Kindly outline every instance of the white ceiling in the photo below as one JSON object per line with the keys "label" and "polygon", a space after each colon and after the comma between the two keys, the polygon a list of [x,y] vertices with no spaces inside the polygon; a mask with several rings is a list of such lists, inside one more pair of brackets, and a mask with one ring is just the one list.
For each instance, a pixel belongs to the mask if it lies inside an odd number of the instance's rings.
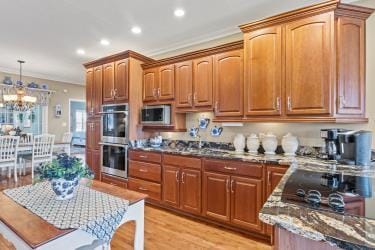
{"label": "white ceiling", "polygon": [[[1,11],[0,18],[0,71],[11,72],[18,72],[17,59],[22,59],[26,61],[24,68],[25,75],[80,84],[84,82],[84,74],[82,63],[114,53],[129,49],[150,56],[239,32],[238,25],[247,22],[321,1],[319,0],[0,0]],[[185,17],[178,19],[174,17],[173,12],[176,7],[184,8],[186,12]],[[133,25],[141,26],[143,32],[139,35],[132,34],[130,30]],[[108,38],[111,43],[108,47],[104,47],[98,42],[103,38]],[[84,48],[87,54],[79,57],[76,53],[77,48]]]}

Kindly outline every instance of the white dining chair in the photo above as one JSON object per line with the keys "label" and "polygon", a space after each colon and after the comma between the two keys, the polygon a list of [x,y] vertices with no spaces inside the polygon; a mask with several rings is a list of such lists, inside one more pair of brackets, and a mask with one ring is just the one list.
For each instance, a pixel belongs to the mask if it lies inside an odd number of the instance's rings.
{"label": "white dining chair", "polygon": [[14,178],[16,183],[17,181],[17,156],[19,141],[19,137],[17,136],[0,136],[0,168],[8,168],[8,178],[11,178],[11,172],[13,169],[14,173]]}
{"label": "white dining chair", "polygon": [[27,161],[31,162],[31,171],[32,179],[34,179],[34,168],[39,166],[40,164],[44,163],[48,163],[52,162],[53,150],[55,135],[45,134],[41,135],[38,135],[34,136],[33,140],[32,153],[31,155],[25,157],[24,167],[24,171],[25,171],[26,163]]}
{"label": "white dining chair", "polygon": [[73,134],[71,132],[67,132],[63,134],[62,138],[62,142],[65,143],[71,143],[72,141]]}
{"label": "white dining chair", "polygon": [[33,135],[32,133],[28,133],[26,134],[21,136],[20,140],[20,144],[32,144],[33,140]]}

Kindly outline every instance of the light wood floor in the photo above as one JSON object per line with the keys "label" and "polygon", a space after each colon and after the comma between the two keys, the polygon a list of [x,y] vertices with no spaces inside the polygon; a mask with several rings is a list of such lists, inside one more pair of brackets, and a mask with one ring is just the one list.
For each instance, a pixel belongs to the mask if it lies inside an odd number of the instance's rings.
{"label": "light wood floor", "polygon": [[[145,211],[145,249],[182,249],[186,250],[193,249],[247,249],[272,250],[271,246],[265,244],[225,229],[213,226],[171,213],[167,211],[150,206],[146,206]],[[132,249],[135,224],[131,222],[122,226],[115,234],[110,246],[114,250]],[[9,181],[6,176],[0,176],[0,190],[16,186],[12,180]],[[17,186],[32,183],[30,176],[20,178]],[[0,235],[0,249],[14,249],[5,241]]]}

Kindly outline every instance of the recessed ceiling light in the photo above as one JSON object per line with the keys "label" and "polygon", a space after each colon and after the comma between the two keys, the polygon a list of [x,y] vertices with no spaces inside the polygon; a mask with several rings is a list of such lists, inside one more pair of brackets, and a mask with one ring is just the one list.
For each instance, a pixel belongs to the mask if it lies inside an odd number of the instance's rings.
{"label": "recessed ceiling light", "polygon": [[142,31],[140,27],[136,26],[132,27],[131,31],[135,34],[140,34]]}
{"label": "recessed ceiling light", "polygon": [[84,55],[85,54],[85,50],[83,49],[78,49],[77,48],[76,53],[80,55]]}
{"label": "recessed ceiling light", "polygon": [[110,44],[109,40],[105,39],[101,39],[100,43],[102,44],[100,45],[107,46]]}
{"label": "recessed ceiling light", "polygon": [[183,17],[185,15],[185,11],[183,9],[179,8],[177,9],[175,9],[174,14],[176,17]]}

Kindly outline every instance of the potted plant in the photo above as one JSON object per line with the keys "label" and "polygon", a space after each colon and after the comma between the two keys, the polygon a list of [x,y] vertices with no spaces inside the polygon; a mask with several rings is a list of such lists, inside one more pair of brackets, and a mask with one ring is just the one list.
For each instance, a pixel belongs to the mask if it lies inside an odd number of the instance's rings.
{"label": "potted plant", "polygon": [[66,200],[70,199],[75,196],[75,191],[78,185],[81,178],[93,179],[93,173],[82,160],[76,157],[71,157],[64,153],[57,155],[57,159],[53,159],[51,163],[41,164],[37,172],[39,180],[46,180],[50,181],[52,188],[56,195],[56,200]]}

